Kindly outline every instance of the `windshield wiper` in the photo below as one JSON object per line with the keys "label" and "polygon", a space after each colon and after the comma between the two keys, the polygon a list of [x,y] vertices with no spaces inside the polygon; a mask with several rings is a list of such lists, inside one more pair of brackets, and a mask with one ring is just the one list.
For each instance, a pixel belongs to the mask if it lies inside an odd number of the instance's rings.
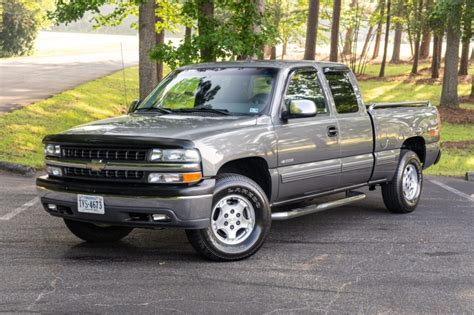
{"label": "windshield wiper", "polygon": [[185,108],[175,109],[172,111],[177,112],[206,112],[219,114],[224,115],[230,115],[229,111],[226,109],[216,109],[206,106],[195,106],[197,107],[189,108]]}
{"label": "windshield wiper", "polygon": [[172,114],[173,111],[165,108],[159,107],[151,107],[149,108],[144,108],[136,110],[138,111],[144,111],[148,112],[157,111],[161,113],[168,114]]}

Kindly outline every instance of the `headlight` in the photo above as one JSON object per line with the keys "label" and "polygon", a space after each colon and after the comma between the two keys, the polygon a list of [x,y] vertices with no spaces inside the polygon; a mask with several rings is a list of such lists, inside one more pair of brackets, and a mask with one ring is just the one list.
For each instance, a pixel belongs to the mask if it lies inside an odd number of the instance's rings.
{"label": "headlight", "polygon": [[173,173],[150,173],[148,176],[148,183],[165,184],[171,184],[176,183],[174,184],[187,183],[194,183],[200,181],[202,178],[202,174],[199,172],[195,172],[191,173],[179,173],[181,174]]}
{"label": "headlight", "polygon": [[61,154],[61,150],[60,145],[48,144],[45,147],[45,155],[48,156],[60,156]]}
{"label": "headlight", "polygon": [[168,162],[200,162],[200,156],[198,150],[194,149],[153,149],[149,157],[149,161],[159,162],[157,161]]}
{"label": "headlight", "polygon": [[47,172],[49,175],[58,176],[62,176],[62,169],[60,167],[48,166],[47,167]]}

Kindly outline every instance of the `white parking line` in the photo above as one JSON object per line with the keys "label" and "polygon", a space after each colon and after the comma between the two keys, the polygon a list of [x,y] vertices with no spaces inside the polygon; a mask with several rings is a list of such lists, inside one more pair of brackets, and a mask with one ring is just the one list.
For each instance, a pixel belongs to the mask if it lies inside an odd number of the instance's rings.
{"label": "white parking line", "polygon": [[36,197],[31,200],[27,202],[21,206],[6,214],[0,217],[0,221],[7,221],[36,204],[39,200],[39,199],[40,198]]}
{"label": "white parking line", "polygon": [[440,182],[435,180],[430,180],[430,182],[443,188],[459,196],[467,199],[474,202],[474,197],[471,196],[458,190]]}

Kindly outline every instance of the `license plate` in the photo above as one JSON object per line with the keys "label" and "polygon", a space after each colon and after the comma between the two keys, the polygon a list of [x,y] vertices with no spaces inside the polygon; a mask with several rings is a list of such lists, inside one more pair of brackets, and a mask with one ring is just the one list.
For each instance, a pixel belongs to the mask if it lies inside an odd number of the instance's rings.
{"label": "license plate", "polygon": [[105,212],[104,202],[103,197],[99,196],[85,195],[78,195],[78,212],[87,213],[100,214],[104,214]]}

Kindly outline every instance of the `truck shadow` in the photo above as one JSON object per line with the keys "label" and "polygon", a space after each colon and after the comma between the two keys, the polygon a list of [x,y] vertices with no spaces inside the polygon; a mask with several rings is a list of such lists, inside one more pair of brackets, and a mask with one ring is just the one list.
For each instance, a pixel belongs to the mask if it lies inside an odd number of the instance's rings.
{"label": "truck shadow", "polygon": [[[209,263],[194,252],[187,240],[184,231],[175,229],[149,230],[137,229],[122,241],[115,243],[90,243],[82,242],[69,247],[64,251],[61,260],[94,263],[101,263],[108,262],[112,263],[135,262],[155,264],[159,265],[173,263],[200,262]],[[286,221],[273,221],[272,229],[264,247],[268,255],[272,255],[270,251],[279,251],[278,247],[272,248],[272,243],[287,244],[306,244],[337,243],[340,235],[356,229],[367,229],[367,224],[374,225],[368,229],[383,231],[391,231],[391,225],[387,220],[387,216],[393,216],[377,203],[363,201],[355,204]],[[280,211],[285,209],[279,207]]]}

